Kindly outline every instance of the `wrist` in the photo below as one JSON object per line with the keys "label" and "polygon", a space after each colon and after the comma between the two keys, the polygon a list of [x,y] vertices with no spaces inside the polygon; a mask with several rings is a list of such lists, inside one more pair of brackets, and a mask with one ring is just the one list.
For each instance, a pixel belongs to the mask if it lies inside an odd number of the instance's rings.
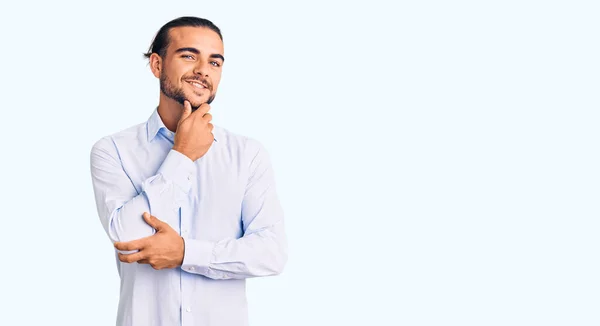
{"label": "wrist", "polygon": [[176,151],[184,155],[189,158],[190,158],[190,157],[181,146],[175,145],[173,145],[172,150]]}

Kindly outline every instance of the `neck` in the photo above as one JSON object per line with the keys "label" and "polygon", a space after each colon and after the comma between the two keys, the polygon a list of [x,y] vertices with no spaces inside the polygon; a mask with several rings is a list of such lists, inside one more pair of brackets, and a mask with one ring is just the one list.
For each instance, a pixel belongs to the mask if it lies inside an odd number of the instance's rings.
{"label": "neck", "polygon": [[180,118],[183,111],[183,105],[172,99],[166,96],[161,92],[160,93],[159,104],[158,109],[158,113],[162,121],[166,128],[173,132],[176,132],[178,122]]}

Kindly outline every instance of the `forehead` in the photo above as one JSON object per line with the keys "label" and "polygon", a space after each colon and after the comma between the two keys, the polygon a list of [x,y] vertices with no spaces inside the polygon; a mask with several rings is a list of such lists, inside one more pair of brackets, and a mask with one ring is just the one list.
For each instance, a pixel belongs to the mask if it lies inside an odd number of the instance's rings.
{"label": "forehead", "polygon": [[210,29],[205,27],[191,27],[187,26],[185,27],[176,27],[169,30],[169,41],[168,52],[174,51],[179,48],[186,47],[191,47],[196,48],[202,52],[209,52],[208,55],[213,54],[223,54],[224,50],[223,43],[217,33]]}

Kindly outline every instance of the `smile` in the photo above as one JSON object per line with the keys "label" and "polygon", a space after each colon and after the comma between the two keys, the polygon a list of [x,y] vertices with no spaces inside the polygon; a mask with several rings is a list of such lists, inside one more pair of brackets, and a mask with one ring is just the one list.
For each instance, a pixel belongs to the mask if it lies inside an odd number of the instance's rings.
{"label": "smile", "polygon": [[194,87],[200,89],[205,89],[207,88],[206,85],[200,82],[196,81],[188,81],[190,80],[186,81],[191,84]]}

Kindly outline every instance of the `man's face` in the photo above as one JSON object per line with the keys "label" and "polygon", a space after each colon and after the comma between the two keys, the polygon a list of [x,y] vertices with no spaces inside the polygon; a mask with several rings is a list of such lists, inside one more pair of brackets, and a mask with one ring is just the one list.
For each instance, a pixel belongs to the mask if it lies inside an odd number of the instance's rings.
{"label": "man's face", "polygon": [[176,27],[169,30],[169,43],[164,56],[160,62],[160,72],[155,71],[155,75],[159,74],[161,92],[168,97],[182,104],[186,99],[190,102],[194,111],[203,103],[210,104],[215,97],[221,76],[224,59],[223,43],[216,32],[204,27]]}

